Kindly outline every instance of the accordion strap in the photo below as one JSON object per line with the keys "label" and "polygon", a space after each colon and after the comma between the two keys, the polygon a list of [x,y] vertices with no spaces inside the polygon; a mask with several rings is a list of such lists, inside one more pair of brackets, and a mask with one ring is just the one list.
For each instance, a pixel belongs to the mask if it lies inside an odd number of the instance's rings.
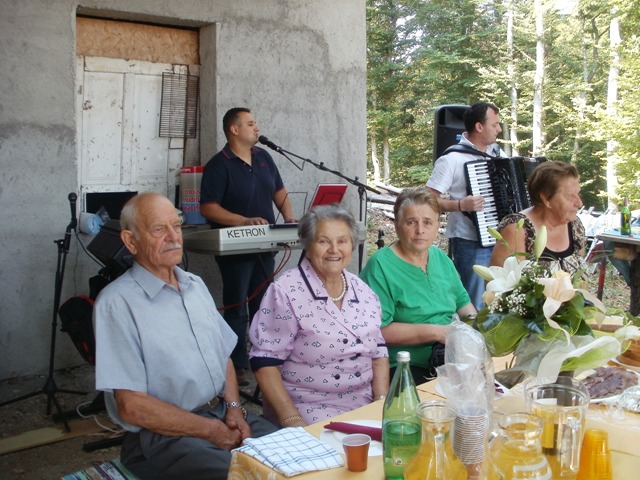
{"label": "accordion strap", "polygon": [[443,153],[443,155],[454,152],[481,156],[487,158],[498,158],[485,152],[472,148],[468,146],[459,144],[455,144],[447,148]]}

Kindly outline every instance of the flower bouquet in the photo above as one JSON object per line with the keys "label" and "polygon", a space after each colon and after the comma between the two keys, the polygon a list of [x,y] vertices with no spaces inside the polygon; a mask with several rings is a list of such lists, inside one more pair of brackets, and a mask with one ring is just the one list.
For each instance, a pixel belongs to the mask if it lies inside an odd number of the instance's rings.
{"label": "flower bouquet", "polygon": [[[630,315],[619,310],[607,310],[600,300],[584,288],[580,288],[582,271],[576,272],[573,277],[554,262],[541,261],[540,257],[546,245],[547,233],[544,225],[535,239],[533,255],[519,251],[507,258],[503,267],[474,266],[475,272],[488,282],[483,296],[484,308],[466,321],[483,334],[488,350],[493,357],[514,353],[515,363],[502,378],[503,383],[514,384],[525,375],[555,379],[560,372],[581,371],[601,366],[621,353],[629,344],[629,339],[640,336],[638,327],[628,325],[616,331],[614,335],[595,338],[590,323],[601,324],[607,317],[607,313],[621,316],[624,324],[631,323]],[[490,233],[499,241],[505,242],[498,231],[489,228]],[[513,381],[509,381],[509,374],[513,374]],[[517,228],[522,228],[522,220]]]}

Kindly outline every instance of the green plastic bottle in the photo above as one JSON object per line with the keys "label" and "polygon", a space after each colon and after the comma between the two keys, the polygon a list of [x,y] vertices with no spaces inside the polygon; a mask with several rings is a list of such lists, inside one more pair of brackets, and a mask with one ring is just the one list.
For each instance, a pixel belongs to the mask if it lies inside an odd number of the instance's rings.
{"label": "green plastic bottle", "polygon": [[631,235],[631,225],[630,227],[631,214],[629,206],[629,202],[628,197],[625,197],[623,206],[621,210],[621,218],[620,233],[623,235]]}
{"label": "green plastic bottle", "polygon": [[418,450],[421,442],[421,423],[416,410],[419,400],[415,384],[409,368],[410,360],[410,352],[400,351],[397,355],[397,367],[383,409],[383,431],[382,435],[384,463],[384,472],[386,480],[403,480],[404,470]]}

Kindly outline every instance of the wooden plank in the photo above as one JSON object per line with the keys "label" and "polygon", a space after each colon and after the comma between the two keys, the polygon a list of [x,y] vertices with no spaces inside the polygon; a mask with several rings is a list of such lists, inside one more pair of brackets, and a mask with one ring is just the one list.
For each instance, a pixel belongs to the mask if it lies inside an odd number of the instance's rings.
{"label": "wooden plank", "polygon": [[[88,418],[77,420],[69,421],[70,432],[66,432],[62,424],[50,427],[42,428],[26,432],[16,435],[0,439],[0,455],[14,452],[38,446],[61,441],[76,437],[81,436],[104,432],[105,430],[97,424],[94,418]],[[100,421],[110,428],[118,428],[109,421],[101,417]]]}
{"label": "wooden plank", "polygon": [[401,193],[403,189],[402,188],[398,188],[393,186],[382,183],[383,182],[373,181],[374,185],[378,187],[388,191],[389,192],[396,194],[396,195]]}
{"label": "wooden plank", "polygon": [[141,60],[156,63],[161,63],[191,65],[199,64],[199,37],[197,31],[129,22],[78,17],[76,21],[77,30],[76,39],[76,54],[82,56],[121,58],[131,60]]}

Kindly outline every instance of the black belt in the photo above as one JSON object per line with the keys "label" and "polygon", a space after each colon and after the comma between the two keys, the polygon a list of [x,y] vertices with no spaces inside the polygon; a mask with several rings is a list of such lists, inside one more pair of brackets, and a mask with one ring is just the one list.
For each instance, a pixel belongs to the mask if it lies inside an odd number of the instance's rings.
{"label": "black belt", "polygon": [[220,401],[220,397],[216,396],[211,400],[204,404],[192,410],[192,412],[197,412],[201,411],[210,410],[214,408],[218,405]]}

